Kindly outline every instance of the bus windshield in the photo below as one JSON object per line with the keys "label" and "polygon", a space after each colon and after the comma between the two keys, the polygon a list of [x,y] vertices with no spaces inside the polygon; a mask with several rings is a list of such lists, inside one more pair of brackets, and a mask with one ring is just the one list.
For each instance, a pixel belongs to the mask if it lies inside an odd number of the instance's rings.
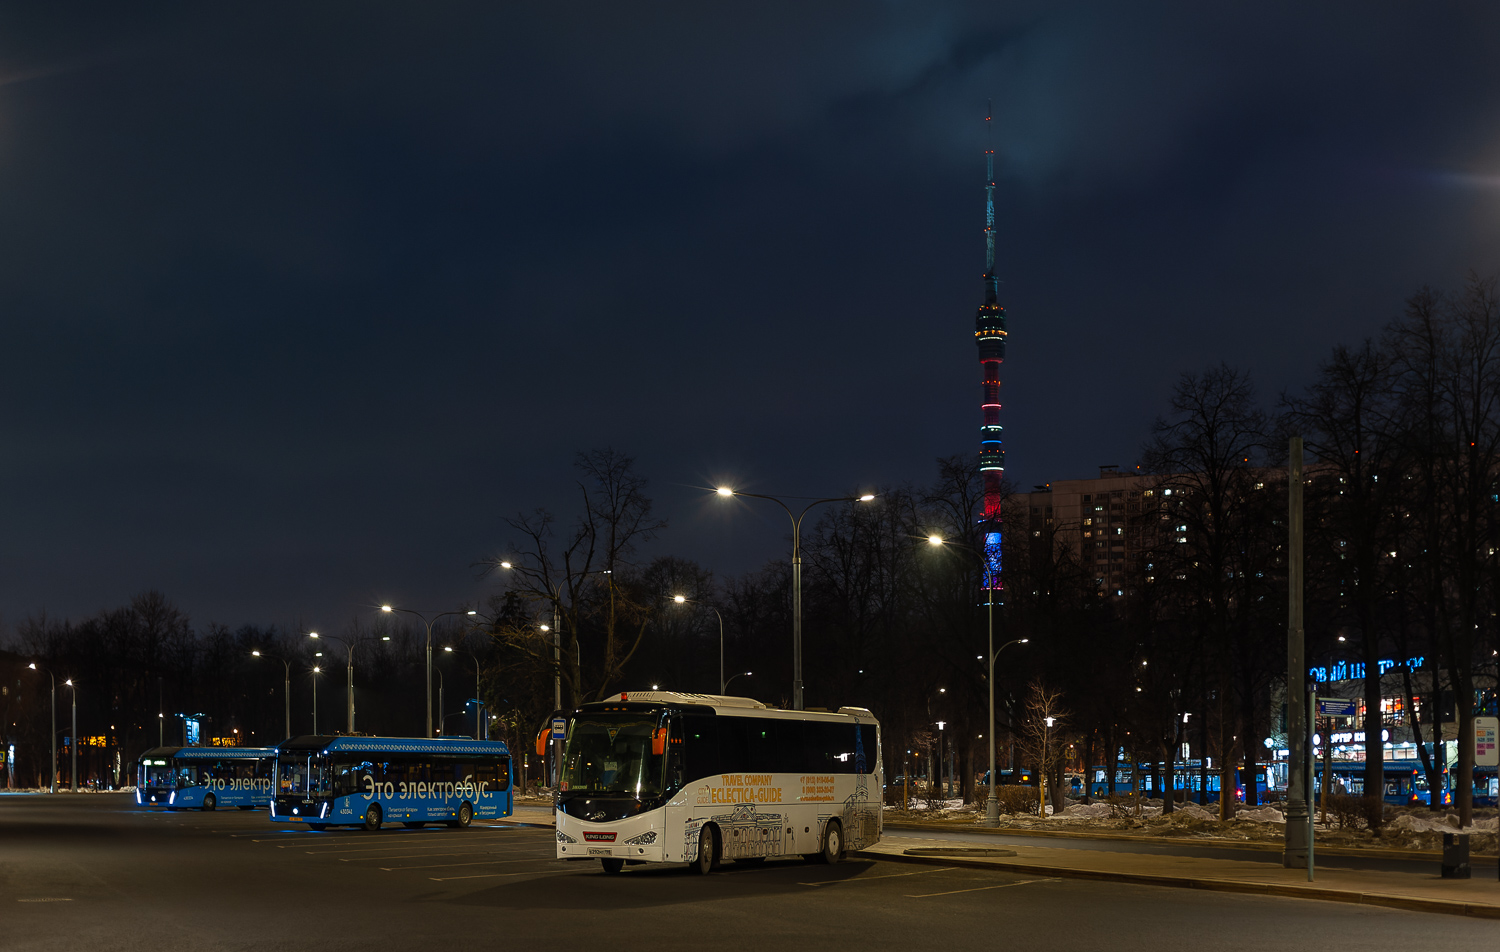
{"label": "bus windshield", "polygon": [[601,712],[581,714],[573,719],[567,737],[563,763],[562,790],[569,793],[620,794],[641,798],[660,795],[663,789],[664,756],[652,754],[652,736],[657,724],[657,716],[650,714]]}
{"label": "bus windshield", "polygon": [[175,784],[174,769],[163,761],[159,763],[154,763],[143,767],[143,785],[147,787],[169,787]]}
{"label": "bus windshield", "polygon": [[327,793],[328,789],[328,768],[326,758],[317,755],[301,754],[284,755],[278,759],[277,774],[279,781],[278,794],[283,795],[302,795],[307,796]]}

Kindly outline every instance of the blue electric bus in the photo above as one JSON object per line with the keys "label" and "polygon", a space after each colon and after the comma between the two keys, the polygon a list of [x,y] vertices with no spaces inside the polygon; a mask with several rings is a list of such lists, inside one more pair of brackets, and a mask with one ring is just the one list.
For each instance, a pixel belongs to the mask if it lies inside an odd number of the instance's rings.
{"label": "blue electric bus", "polygon": [[489,819],[509,816],[513,813],[512,768],[509,750],[503,742],[448,738],[433,739],[308,735],[287,740],[276,748],[271,813],[272,821],[304,823],[315,831],[334,825],[354,825],[377,831],[386,821],[398,821],[415,829],[429,822],[442,822],[451,827],[466,827],[474,817]]}
{"label": "blue electric bus", "polygon": [[136,801],[140,805],[171,810],[188,809],[214,810],[220,806],[250,809],[269,805],[272,787],[271,775],[276,751],[272,748],[202,747],[157,747],[144,752],[137,762]]}
{"label": "blue electric bus", "polygon": [[[1173,766],[1173,792],[1180,799],[1184,798],[1195,801],[1217,802],[1219,798],[1220,778],[1217,768],[1210,768],[1207,778],[1207,796],[1202,795],[1202,776],[1198,760],[1177,761]],[[1090,794],[1095,797],[1106,797],[1109,792],[1107,767],[1095,765],[1090,772]],[[1133,792],[1133,779],[1131,765],[1122,761],[1116,765],[1115,794],[1127,795]],[[1139,773],[1147,797],[1160,797],[1165,789],[1154,789],[1150,763],[1141,763]],[[1256,788],[1262,802],[1268,791],[1266,765],[1257,763],[1255,773]],[[1243,768],[1235,768],[1235,798],[1240,801],[1245,800],[1245,773]],[[1157,770],[1164,775],[1165,768],[1159,765]]]}

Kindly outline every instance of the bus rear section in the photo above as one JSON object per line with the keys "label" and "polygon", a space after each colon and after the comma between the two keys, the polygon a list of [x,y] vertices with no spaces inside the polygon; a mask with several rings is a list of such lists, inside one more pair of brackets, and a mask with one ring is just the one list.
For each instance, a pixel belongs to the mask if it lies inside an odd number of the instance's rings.
{"label": "bus rear section", "polygon": [[879,840],[882,828],[880,805],[882,778],[878,721],[865,709],[843,708],[837,713],[779,711],[749,699],[666,692],[627,692],[607,701],[581,706],[569,721],[555,814],[558,859],[600,860],[606,872],[619,872],[625,864],[652,862],[687,863],[704,873],[726,860],[749,862],[792,857],[820,858],[835,863],[847,850],[866,848]]}
{"label": "bus rear section", "polygon": [[165,747],[148,750],[138,759],[136,800],[140,805],[171,810],[188,809],[211,810],[234,807],[246,809],[268,806],[271,794],[271,775],[275,752],[272,748]]}
{"label": "bus rear section", "polygon": [[446,738],[438,739],[335,736],[305,736],[286,741],[277,748],[271,818],[278,823],[301,823],[317,831],[332,825],[352,825],[377,830],[390,821],[414,827],[440,822],[452,827],[466,827],[474,819],[499,819],[513,814],[510,754],[504,742]]}

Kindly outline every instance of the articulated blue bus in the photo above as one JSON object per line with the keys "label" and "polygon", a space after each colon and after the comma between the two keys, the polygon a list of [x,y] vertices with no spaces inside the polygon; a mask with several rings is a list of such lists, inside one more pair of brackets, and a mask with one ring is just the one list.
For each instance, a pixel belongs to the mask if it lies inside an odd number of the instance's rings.
{"label": "articulated blue bus", "polygon": [[188,809],[214,810],[219,807],[252,808],[269,805],[272,788],[271,773],[276,751],[271,748],[196,747],[157,747],[142,753],[137,764],[136,800],[139,805],[175,810]]}
{"label": "articulated blue bus", "polygon": [[377,831],[386,821],[399,821],[412,828],[439,821],[451,827],[466,827],[474,817],[491,819],[513,814],[512,768],[509,750],[503,742],[450,738],[433,739],[310,735],[287,740],[276,748],[271,809],[272,821],[305,823],[310,829],[321,830],[331,825],[354,825]]}
{"label": "articulated blue bus", "polygon": [[[1217,802],[1219,798],[1220,777],[1217,768],[1210,768],[1207,778],[1207,796],[1202,795],[1202,777],[1198,760],[1176,762],[1173,766],[1173,792],[1177,797],[1196,801]],[[1109,791],[1107,767],[1095,764],[1090,773],[1090,794],[1096,797],[1108,796]],[[1133,792],[1133,779],[1131,765],[1125,761],[1116,764],[1115,789],[1116,794],[1126,795]],[[1154,789],[1150,763],[1141,763],[1139,773],[1147,797],[1161,797],[1165,789]],[[1255,772],[1256,790],[1263,801],[1268,790],[1265,764],[1257,764]],[[1235,768],[1235,798],[1241,801],[1245,800],[1245,772],[1243,768]],[[1158,766],[1158,770],[1164,775],[1166,768]]]}

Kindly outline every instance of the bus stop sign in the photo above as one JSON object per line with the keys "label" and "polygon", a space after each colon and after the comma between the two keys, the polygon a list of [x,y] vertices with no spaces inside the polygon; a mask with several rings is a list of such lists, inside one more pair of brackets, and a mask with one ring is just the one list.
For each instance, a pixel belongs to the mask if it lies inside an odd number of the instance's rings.
{"label": "bus stop sign", "polygon": [[554,718],[552,721],[552,739],[557,740],[563,740],[565,736],[566,722],[565,718]]}
{"label": "bus stop sign", "polygon": [[1354,700],[1342,698],[1332,698],[1318,697],[1317,702],[1317,712],[1319,717],[1340,718],[1354,718],[1356,711],[1356,706]]}

